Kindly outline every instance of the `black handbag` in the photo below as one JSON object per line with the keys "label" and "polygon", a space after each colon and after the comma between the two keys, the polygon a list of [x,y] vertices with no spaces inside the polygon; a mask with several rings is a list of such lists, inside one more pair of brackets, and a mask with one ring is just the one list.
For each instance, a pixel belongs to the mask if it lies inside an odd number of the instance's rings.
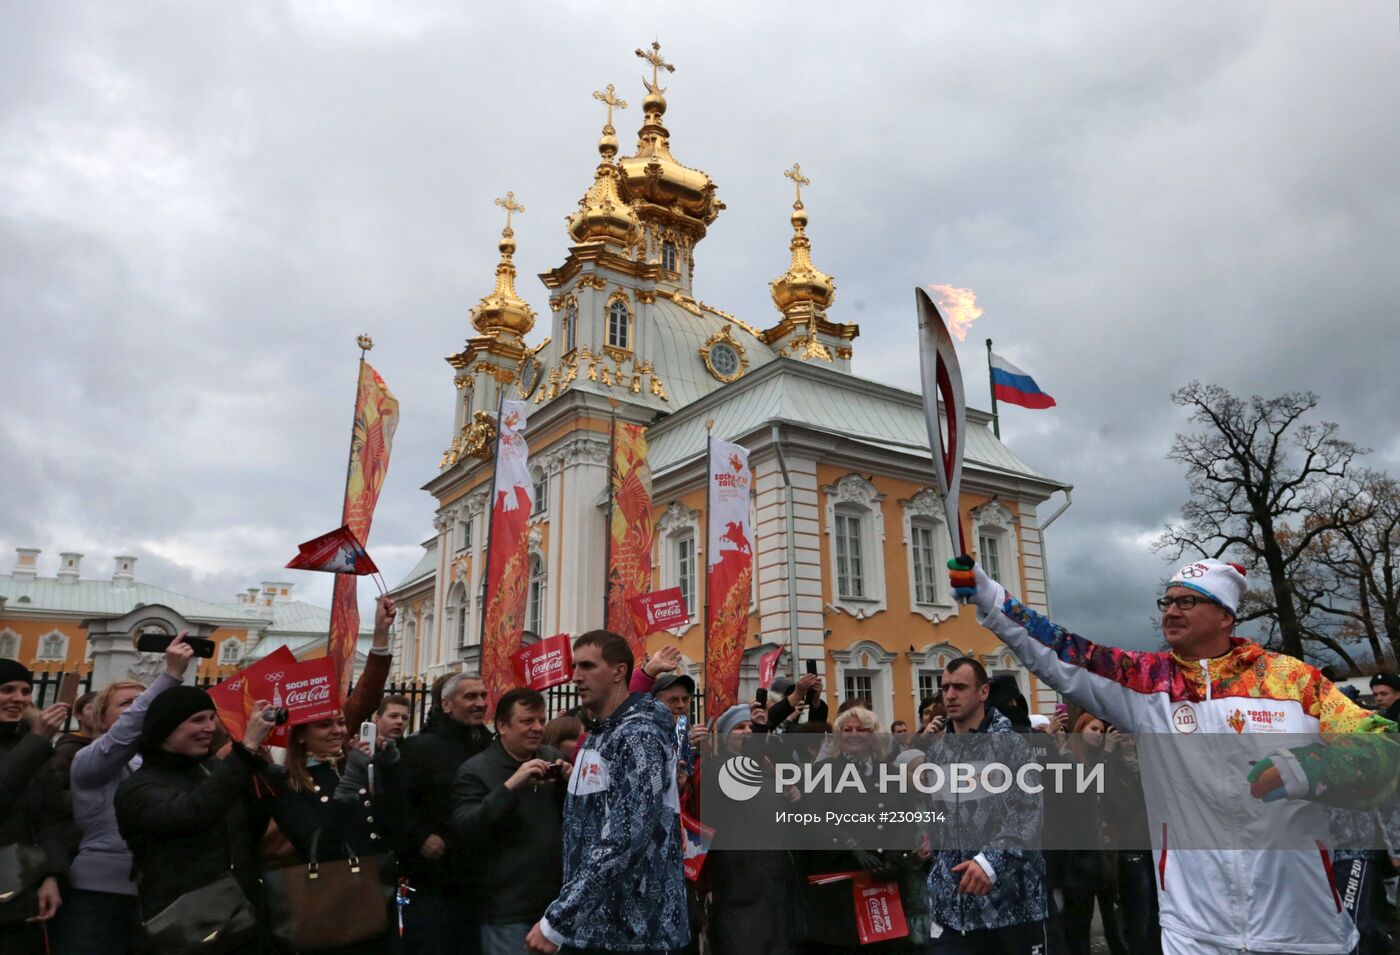
{"label": "black handbag", "polygon": [[258,930],[256,915],[242,888],[231,872],[227,872],[215,881],[181,895],[157,914],[142,921],[147,950],[165,955],[217,955],[235,948],[256,937]]}
{"label": "black handbag", "polygon": [[37,890],[43,880],[46,857],[45,853],[40,847],[16,843],[0,847],[0,924],[11,924],[27,920],[38,913]]}

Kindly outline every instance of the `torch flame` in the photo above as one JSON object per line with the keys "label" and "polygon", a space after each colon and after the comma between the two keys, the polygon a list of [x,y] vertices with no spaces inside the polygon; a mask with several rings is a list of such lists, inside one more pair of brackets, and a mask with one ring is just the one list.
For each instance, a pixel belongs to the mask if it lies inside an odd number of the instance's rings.
{"label": "torch flame", "polygon": [[960,288],[949,285],[932,285],[928,287],[949,324],[949,331],[961,341],[965,341],[968,329],[974,321],[983,314],[983,309],[976,306],[976,292],[967,288]]}

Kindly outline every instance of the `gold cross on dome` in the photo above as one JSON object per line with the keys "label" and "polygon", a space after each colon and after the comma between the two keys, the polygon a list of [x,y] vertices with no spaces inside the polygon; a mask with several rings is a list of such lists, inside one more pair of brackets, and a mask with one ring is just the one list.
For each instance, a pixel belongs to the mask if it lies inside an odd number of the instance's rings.
{"label": "gold cross on dome", "polygon": [[522,213],[526,210],[524,206],[516,202],[513,192],[508,192],[505,198],[495,198],[495,204],[505,209],[507,213],[507,218],[506,229],[511,230],[512,216],[515,213]]}
{"label": "gold cross on dome", "polygon": [[594,91],[592,96],[607,106],[607,119],[605,129],[612,131],[613,109],[624,109],[628,108],[627,102],[616,97],[614,84],[608,84],[606,92]]}
{"label": "gold cross on dome", "polygon": [[659,88],[659,72],[662,68],[668,72],[674,72],[675,67],[664,59],[659,53],[660,45],[658,41],[654,41],[651,45],[651,52],[647,52],[640,48],[635,51],[636,55],[650,63],[653,68],[653,77],[651,83],[647,84],[644,76],[644,84],[650,93],[664,92]]}
{"label": "gold cross on dome", "polygon": [[811,184],[811,180],[801,174],[800,164],[795,163],[791,169],[784,172],[785,177],[793,180],[796,188],[796,204],[801,205],[801,190],[802,186]]}

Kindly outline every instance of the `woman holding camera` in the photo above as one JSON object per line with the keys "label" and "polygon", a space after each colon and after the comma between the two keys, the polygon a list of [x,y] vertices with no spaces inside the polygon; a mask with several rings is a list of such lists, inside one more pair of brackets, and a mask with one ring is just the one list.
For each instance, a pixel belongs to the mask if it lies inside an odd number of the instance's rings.
{"label": "woman holding camera", "polygon": [[118,832],[132,852],[143,931],[150,949],[171,950],[200,943],[211,931],[225,936],[234,946],[223,951],[241,954],[261,952],[257,921],[262,896],[255,843],[262,830],[248,810],[251,779],[262,763],[257,751],[273,727],[267,701],[257,701],[248,720],[243,742],[234,744],[225,759],[210,759],[217,720],[214,702],[204,690],[181,685],[156,695],[145,715],[140,747],[142,766],[116,786],[115,805]]}
{"label": "woman holding camera", "polygon": [[138,751],[147,711],[158,695],[181,684],[194,653],[181,631],[164,652],[165,667],[148,688],[135,681],[117,681],[100,690],[92,707],[101,735],[75,754],[70,771],[73,817],[81,835],[78,852],[70,867],[65,902],[55,922],[55,948],[64,955],[119,955],[130,951],[140,921],[135,884],[131,879],[132,853],[119,834],[114,801],[118,785],[142,765]]}

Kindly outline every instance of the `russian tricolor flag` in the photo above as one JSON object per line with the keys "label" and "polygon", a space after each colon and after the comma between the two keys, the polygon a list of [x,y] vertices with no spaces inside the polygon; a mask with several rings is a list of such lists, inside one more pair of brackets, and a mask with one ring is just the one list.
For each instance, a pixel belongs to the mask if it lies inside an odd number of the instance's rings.
{"label": "russian tricolor flag", "polygon": [[1043,409],[1055,406],[1056,402],[1050,395],[1042,391],[1033,378],[1010,362],[994,353],[990,353],[991,374],[994,396],[998,401],[1033,409]]}

